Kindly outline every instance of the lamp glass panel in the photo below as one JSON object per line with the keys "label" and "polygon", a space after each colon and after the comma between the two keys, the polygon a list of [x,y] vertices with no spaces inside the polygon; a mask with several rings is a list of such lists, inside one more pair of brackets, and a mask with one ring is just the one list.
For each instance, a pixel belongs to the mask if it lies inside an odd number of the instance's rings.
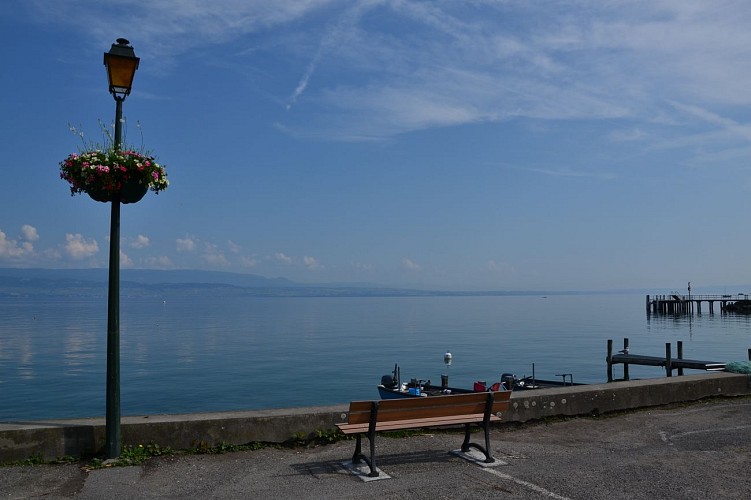
{"label": "lamp glass panel", "polygon": [[132,83],[137,66],[139,60],[132,58],[128,58],[114,57],[110,56],[107,60],[107,67],[111,92],[122,93],[129,93],[132,86]]}

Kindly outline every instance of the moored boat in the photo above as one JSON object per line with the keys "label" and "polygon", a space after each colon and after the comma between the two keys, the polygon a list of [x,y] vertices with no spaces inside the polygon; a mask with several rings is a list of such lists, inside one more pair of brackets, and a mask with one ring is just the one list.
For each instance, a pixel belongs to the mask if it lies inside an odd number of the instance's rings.
{"label": "moored boat", "polygon": [[581,383],[575,383],[571,374],[561,374],[556,376],[562,376],[562,380],[553,380],[537,379],[534,375],[518,378],[514,375],[506,372],[502,377],[503,385],[511,386],[513,391],[518,391],[540,389],[564,387],[586,385]]}
{"label": "moored boat", "polygon": [[408,382],[401,382],[399,365],[395,364],[392,374],[382,376],[381,383],[377,386],[381,399],[420,397],[490,391],[503,391],[508,390],[521,391],[584,385],[584,384],[574,382],[572,374],[557,374],[562,380],[548,380],[536,378],[534,364],[532,366],[532,375],[518,378],[513,373],[505,373],[501,375],[501,380],[490,385],[480,380],[474,382],[472,389],[452,387],[448,385],[448,376],[441,375],[441,385],[433,385],[430,380],[412,379]]}
{"label": "moored boat", "polygon": [[457,388],[448,386],[448,376],[442,376],[442,381],[441,385],[433,385],[430,380],[412,379],[408,382],[401,382],[399,365],[395,364],[394,369],[391,375],[383,375],[381,378],[381,383],[377,386],[381,399],[390,399],[434,396],[477,392],[469,389]]}

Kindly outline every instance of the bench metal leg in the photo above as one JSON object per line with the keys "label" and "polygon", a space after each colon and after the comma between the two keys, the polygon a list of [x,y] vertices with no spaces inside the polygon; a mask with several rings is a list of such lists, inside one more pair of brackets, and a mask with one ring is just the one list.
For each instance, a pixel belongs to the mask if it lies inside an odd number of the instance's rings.
{"label": "bench metal leg", "polygon": [[474,448],[482,452],[485,456],[484,463],[492,463],[496,460],[490,455],[490,446],[489,425],[485,424],[478,424],[484,429],[485,447],[479,444],[471,442],[471,432],[470,425],[468,422],[465,426],[465,437],[461,449],[464,453],[468,452],[470,448]]}
{"label": "bench metal leg", "polygon": [[379,402],[374,400],[371,404],[371,410],[369,426],[367,434],[369,441],[370,449],[369,458],[362,453],[362,437],[363,433],[356,434],[356,445],[352,460],[353,464],[357,464],[363,461],[369,466],[370,470],[369,477],[378,477],[379,475],[376,468],[375,461],[375,440],[378,408]]}
{"label": "bench metal leg", "polygon": [[471,444],[470,441],[470,424],[468,423],[466,424],[465,425],[465,437],[461,447],[461,451],[466,453],[469,449]]}
{"label": "bench metal leg", "polygon": [[490,446],[489,423],[484,423],[483,425],[485,441],[485,448],[484,452],[486,457],[485,463],[493,463],[494,459],[490,453]]}
{"label": "bench metal leg", "polygon": [[368,463],[372,472],[369,473],[369,477],[378,477],[379,475],[376,467],[375,458],[375,431],[371,430],[368,435],[370,444],[370,459]]}
{"label": "bench metal leg", "polygon": [[375,466],[375,452],[374,439],[369,436],[370,446],[370,459],[362,453],[362,434],[356,434],[356,445],[352,460],[352,464],[358,464],[364,462],[370,467],[369,477],[378,477],[379,475]]}
{"label": "bench metal leg", "polygon": [[356,437],[356,445],[352,460],[353,464],[359,463],[362,457],[361,446],[361,434],[357,434]]}

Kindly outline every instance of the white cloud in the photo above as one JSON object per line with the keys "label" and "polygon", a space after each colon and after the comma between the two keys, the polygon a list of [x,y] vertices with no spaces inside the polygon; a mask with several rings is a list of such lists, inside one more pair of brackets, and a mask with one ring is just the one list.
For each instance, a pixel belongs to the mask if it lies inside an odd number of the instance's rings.
{"label": "white cloud", "polygon": [[181,240],[179,237],[176,241],[176,247],[178,252],[193,252],[196,248],[197,240],[191,237],[187,236]]}
{"label": "white cloud", "polygon": [[95,239],[86,240],[80,233],[72,234],[68,233],[66,236],[65,252],[72,258],[78,260],[93,256],[99,251],[98,245]]}
{"label": "white cloud", "polygon": [[144,262],[149,266],[157,268],[168,268],[173,267],[173,263],[171,259],[165,256],[152,257],[145,258]]}
{"label": "white cloud", "polygon": [[240,263],[242,267],[247,268],[251,268],[255,267],[258,263],[257,259],[250,257],[244,256],[240,258]]}
{"label": "white cloud", "polygon": [[241,251],[241,247],[232,241],[228,240],[227,244],[230,251],[231,252],[236,254],[240,252]]}
{"label": "white cloud", "polygon": [[304,256],[303,258],[303,262],[306,267],[311,270],[317,270],[322,268],[323,267],[314,257],[308,256]]}
{"label": "white cloud", "polygon": [[204,244],[204,250],[202,254],[202,258],[208,263],[212,265],[219,266],[228,266],[229,262],[222,252],[219,249],[216,245],[208,243]]}
{"label": "white cloud", "polygon": [[220,253],[206,253],[201,256],[208,264],[216,266],[229,266],[230,263],[224,255]]}
{"label": "white cloud", "polygon": [[404,257],[401,262],[402,268],[413,271],[419,271],[421,270],[421,266],[412,260],[406,257]]}
{"label": "white cloud", "polygon": [[121,249],[120,251],[120,266],[123,267],[133,267],[133,262]]}
{"label": "white cloud", "polygon": [[358,262],[354,264],[354,268],[358,271],[362,272],[371,273],[375,270],[374,266],[372,264],[368,264]]}
{"label": "white cloud", "polygon": [[274,255],[274,257],[277,261],[287,265],[292,264],[293,260],[292,258],[288,256],[283,253],[279,252]]}
{"label": "white cloud", "polygon": [[0,258],[12,258],[14,259],[29,256],[33,251],[33,245],[29,242],[19,242],[16,240],[8,239],[6,234],[0,229]]}
{"label": "white cloud", "polygon": [[136,238],[129,243],[130,248],[140,249],[148,247],[150,244],[150,240],[148,237],[139,234]]}
{"label": "white cloud", "polygon": [[39,236],[36,228],[30,225],[22,225],[21,229],[24,239],[30,242],[34,242],[38,240]]}
{"label": "white cloud", "polygon": [[510,274],[514,272],[514,268],[510,264],[503,262],[498,262],[494,260],[489,260],[487,264],[487,268],[491,271],[498,273],[505,274]]}

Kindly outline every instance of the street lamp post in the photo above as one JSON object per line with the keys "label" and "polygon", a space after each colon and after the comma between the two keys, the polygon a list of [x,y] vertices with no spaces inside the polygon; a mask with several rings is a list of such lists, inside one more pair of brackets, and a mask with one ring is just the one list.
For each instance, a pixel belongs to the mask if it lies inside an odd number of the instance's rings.
{"label": "street lamp post", "polygon": [[[116,192],[112,197],[110,239],[108,297],[107,351],[106,400],[106,435],[105,454],[108,459],[119,458],[121,449],[120,416],[120,340],[119,309],[120,211],[120,193]],[[139,63],[139,59],[126,39],[118,38],[109,51],[104,54],[104,64],[107,70],[110,91],[116,102],[114,149],[120,149],[122,140],[122,104],[126,96],[130,94],[133,79]]]}

